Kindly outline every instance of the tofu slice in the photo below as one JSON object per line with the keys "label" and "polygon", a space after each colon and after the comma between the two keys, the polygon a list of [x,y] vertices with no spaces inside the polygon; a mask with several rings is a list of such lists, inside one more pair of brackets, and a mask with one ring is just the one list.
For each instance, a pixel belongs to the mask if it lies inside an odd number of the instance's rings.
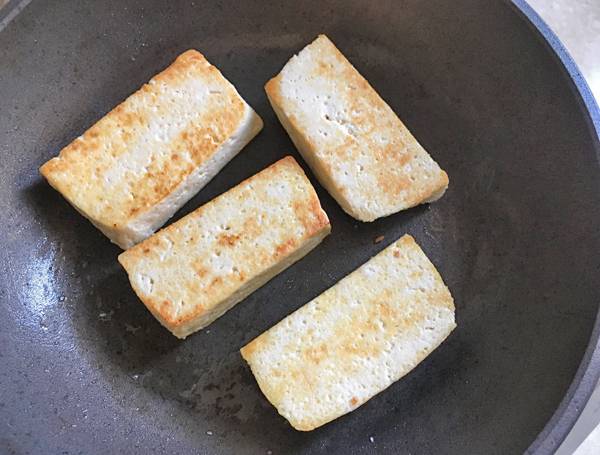
{"label": "tofu slice", "polygon": [[197,50],[188,50],[182,54],[167,68],[153,78],[61,151],[58,157],[51,159],[40,168],[41,173],[80,213],[86,217],[113,242],[125,249],[148,237],[215,176],[262,128],[262,120],[241,97],[233,86]]}
{"label": "tofu slice", "polygon": [[408,373],[442,342],[456,326],[453,299],[438,272],[411,236],[405,235],[326,291],[284,319],[241,349],[241,355],[248,362],[262,392],[296,430],[309,431],[335,419],[355,409]]}
{"label": "tofu slice", "polygon": [[442,196],[448,185],[448,176],[429,155],[385,102],[325,35],[321,35],[290,60],[278,75],[266,84],[265,89],[274,111],[295,145],[322,184],[348,214],[361,221],[372,221],[419,204],[436,200]]}
{"label": "tofu slice", "polygon": [[137,245],[119,255],[118,259],[127,272],[132,286],[138,296],[157,319],[177,337],[182,338],[206,326],[265,283],[313,249],[330,231],[330,223],[311,184],[296,161],[289,156],[277,162]]}

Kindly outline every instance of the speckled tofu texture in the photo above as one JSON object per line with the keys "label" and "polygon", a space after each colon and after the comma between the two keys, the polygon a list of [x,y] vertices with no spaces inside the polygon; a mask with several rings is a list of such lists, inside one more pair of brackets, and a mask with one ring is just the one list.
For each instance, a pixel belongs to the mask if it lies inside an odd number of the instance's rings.
{"label": "speckled tofu texture", "polygon": [[385,102],[325,35],[321,35],[289,61],[278,75],[266,84],[265,91],[279,119],[294,143],[321,183],[348,214],[362,221],[371,221],[425,202],[431,202],[442,196],[448,185],[448,176],[428,154]]}
{"label": "speckled tofu texture", "polygon": [[105,116],[40,168],[42,175],[79,211],[115,243],[125,249],[148,237],[219,172],[262,128],[262,121],[218,70],[197,51],[189,50],[180,55],[174,62]]}
{"label": "speckled tofu texture", "polygon": [[408,373],[443,341],[455,327],[453,298],[436,269],[410,235],[405,235],[328,290],[287,317],[241,349],[242,356],[249,364],[263,393],[294,428],[304,431],[312,430],[355,409]]}
{"label": "speckled tofu texture", "polygon": [[286,157],[250,178],[132,248],[122,253],[118,259],[126,270],[133,288],[141,300],[159,321],[177,337],[182,338],[206,326],[259,287],[314,248],[330,231],[329,221],[312,186],[301,168],[292,157]]}

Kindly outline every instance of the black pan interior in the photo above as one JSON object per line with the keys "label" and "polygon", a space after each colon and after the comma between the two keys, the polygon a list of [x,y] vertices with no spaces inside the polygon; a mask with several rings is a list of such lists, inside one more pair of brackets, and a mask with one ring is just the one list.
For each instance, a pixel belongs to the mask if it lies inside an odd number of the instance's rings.
{"label": "black pan interior", "polygon": [[[519,453],[529,446],[553,414],[574,377],[588,343],[599,303],[600,199],[598,141],[574,85],[550,48],[509,2],[453,1],[314,1],[288,2],[84,0],[75,2],[33,1],[0,34],[0,177],[1,244],[0,395],[0,446],[12,453],[374,453]],[[42,180],[36,168],[185,49],[198,48],[229,78],[265,121],[265,130],[176,216],[180,217],[288,153],[301,160],[271,110],[261,87],[291,56],[319,33],[327,33],[387,101],[450,176],[450,188],[442,200],[367,224],[350,219],[312,178],[334,230],[318,249],[271,281],[208,328],[182,342],[175,339],[155,321],[136,298],[115,259],[119,251]],[[408,376],[348,416],[310,433],[295,432],[264,399],[238,353],[238,348],[325,289],[405,232],[412,233],[438,267],[456,299],[458,328],[447,341]]]}

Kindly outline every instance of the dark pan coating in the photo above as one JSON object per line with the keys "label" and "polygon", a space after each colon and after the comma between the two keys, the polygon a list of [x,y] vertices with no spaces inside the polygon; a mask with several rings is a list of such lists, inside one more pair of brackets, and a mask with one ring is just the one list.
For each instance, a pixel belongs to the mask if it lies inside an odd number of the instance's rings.
{"label": "dark pan coating", "polygon": [[[0,264],[2,268],[0,336],[0,451],[10,453],[128,453],[277,454],[388,453],[505,454],[525,451],[552,417],[573,380],[591,336],[600,297],[600,179],[597,136],[572,79],[538,31],[508,2],[455,1],[336,1],[270,2],[134,1],[104,2],[84,0],[76,2],[33,1],[0,34]],[[162,328],[138,301],[116,259],[119,249],[77,213],[39,176],[37,168],[185,49],[197,48],[222,71],[265,121],[264,131],[176,215],[180,217],[291,151],[307,171],[269,105],[262,87],[292,55],[320,33],[327,33],[450,176],[449,190],[440,201],[366,224],[350,219],[319,185],[315,186],[332,225],[332,234],[316,250],[267,284],[207,329],[181,342]],[[458,329],[410,375],[354,412],[311,433],[295,432],[264,399],[237,350],[406,232],[412,234],[437,267],[456,299]],[[547,454],[571,426],[577,412],[562,417],[540,451]],[[572,389],[574,400],[584,401],[597,370],[587,374],[587,385]]]}

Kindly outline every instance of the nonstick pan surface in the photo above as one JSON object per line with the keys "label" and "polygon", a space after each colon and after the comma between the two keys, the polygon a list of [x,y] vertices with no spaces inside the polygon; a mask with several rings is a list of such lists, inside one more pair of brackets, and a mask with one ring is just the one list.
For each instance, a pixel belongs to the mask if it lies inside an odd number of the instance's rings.
{"label": "nonstick pan surface", "polygon": [[[514,3],[495,1],[304,1],[300,2],[226,1],[33,1],[0,32],[0,263],[2,274],[0,289],[0,447],[4,453],[190,453],[213,454],[486,453],[552,452],[572,425],[598,374],[597,331],[593,331],[600,297],[600,193],[599,144],[593,121],[597,111],[569,58],[525,5],[519,4],[534,20],[535,26]],[[307,171],[332,222],[332,234],[314,251],[264,286],[206,329],[181,342],[166,332],[138,301],[115,257],[120,251],[44,182],[36,168],[187,48],[197,48],[229,78],[265,121],[265,130],[174,217],[182,216],[288,153],[294,155]],[[436,265],[456,299],[458,327],[446,342],[406,377],[352,413],[310,433],[297,432],[267,403],[238,352],[241,346],[330,286],[407,231],[414,236]],[[350,219],[314,179],[275,117],[263,91],[263,84],[319,32],[327,34],[388,102],[450,177],[450,188],[442,200],[366,224]]]}

